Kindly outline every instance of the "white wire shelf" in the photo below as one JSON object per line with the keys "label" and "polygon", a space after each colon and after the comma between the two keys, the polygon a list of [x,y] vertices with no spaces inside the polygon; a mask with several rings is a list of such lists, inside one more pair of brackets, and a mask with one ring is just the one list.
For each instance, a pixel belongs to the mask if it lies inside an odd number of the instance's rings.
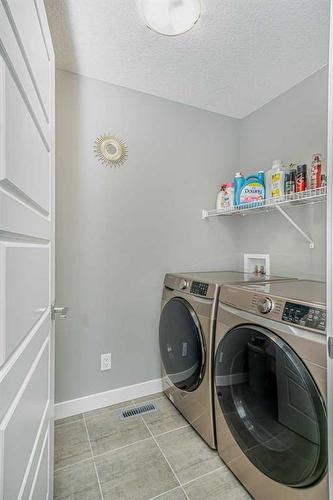
{"label": "white wire shelf", "polygon": [[278,199],[269,199],[219,210],[215,209],[202,211],[202,218],[204,219],[217,216],[230,216],[239,215],[243,216],[258,212],[268,212],[274,210],[279,206],[285,208],[306,204],[322,202],[326,200],[326,187],[320,187],[322,188],[313,189],[298,193],[294,193],[286,195]]}
{"label": "white wire shelf", "polygon": [[285,209],[302,205],[319,203],[326,201],[326,187],[322,187],[315,189],[310,189],[306,191],[297,193],[292,193],[284,196],[278,199],[268,199],[219,210],[215,209],[209,210],[202,210],[202,219],[205,219],[218,216],[244,216],[258,213],[259,212],[270,212],[276,210],[287,219],[289,223],[293,225],[296,230],[308,241],[310,248],[314,248],[314,242],[293,220],[285,211]]}

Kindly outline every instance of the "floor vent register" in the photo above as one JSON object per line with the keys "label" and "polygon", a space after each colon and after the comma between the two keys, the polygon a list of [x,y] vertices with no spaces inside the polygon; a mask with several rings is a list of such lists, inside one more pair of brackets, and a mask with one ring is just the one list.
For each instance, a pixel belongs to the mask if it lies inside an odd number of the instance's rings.
{"label": "floor vent register", "polygon": [[125,420],[132,417],[138,416],[144,414],[151,413],[157,411],[157,408],[154,403],[150,402],[143,405],[136,407],[132,408],[128,408],[121,411],[120,414],[121,419]]}

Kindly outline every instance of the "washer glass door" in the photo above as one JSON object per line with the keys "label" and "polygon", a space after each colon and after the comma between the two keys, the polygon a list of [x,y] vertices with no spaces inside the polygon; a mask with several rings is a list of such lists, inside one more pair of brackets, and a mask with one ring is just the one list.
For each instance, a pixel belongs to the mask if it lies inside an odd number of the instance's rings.
{"label": "washer glass door", "polygon": [[246,325],[232,329],[224,336],[218,345],[215,361],[215,385],[219,402],[227,424],[234,438],[248,459],[261,471],[270,478],[283,484],[295,487],[303,487],[314,483],[325,473],[327,466],[327,421],[325,405],[317,386],[306,366],[296,354],[283,340],[260,326]]}
{"label": "washer glass door", "polygon": [[185,391],[192,391],[196,389],[201,382],[203,376],[205,352],[199,320],[191,305],[185,300],[181,298],[175,297],[166,303],[161,313],[159,328],[159,338],[161,358],[165,371],[172,383],[176,387]]}

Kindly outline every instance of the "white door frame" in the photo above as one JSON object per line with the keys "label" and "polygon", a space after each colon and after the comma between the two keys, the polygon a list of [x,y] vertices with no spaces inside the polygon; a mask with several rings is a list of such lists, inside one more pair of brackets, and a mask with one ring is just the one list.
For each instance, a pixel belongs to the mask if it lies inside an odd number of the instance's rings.
{"label": "white door frame", "polygon": [[[327,332],[328,340],[333,337],[333,242],[333,148],[333,6],[331,1],[330,24],[329,61],[328,100],[328,121],[327,144]],[[328,422],[328,439],[329,483],[329,499],[333,500],[333,361],[328,352],[327,361],[327,400]]]}

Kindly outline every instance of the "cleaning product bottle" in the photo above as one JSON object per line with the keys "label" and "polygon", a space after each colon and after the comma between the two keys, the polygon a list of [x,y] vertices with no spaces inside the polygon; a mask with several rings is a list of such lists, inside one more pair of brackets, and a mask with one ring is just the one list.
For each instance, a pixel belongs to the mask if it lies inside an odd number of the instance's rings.
{"label": "cleaning product bottle", "polygon": [[259,170],[257,175],[259,182],[261,182],[264,186],[265,184],[265,172],[263,170]]}
{"label": "cleaning product bottle", "polygon": [[272,168],[266,172],[266,189],[267,199],[271,198],[276,199],[281,198],[285,193],[285,178],[286,170],[281,160],[274,160],[272,164]]}
{"label": "cleaning product bottle", "polygon": [[216,209],[218,210],[222,210],[224,205],[224,185],[222,185],[219,192],[217,196],[216,205]]}
{"label": "cleaning product bottle", "polygon": [[235,175],[234,180],[234,204],[235,206],[239,204],[238,201],[239,193],[241,189],[244,184],[245,180],[244,176],[241,172],[237,172]]}
{"label": "cleaning product bottle", "polygon": [[285,179],[286,169],[283,165],[283,162],[280,160],[275,160],[272,165],[272,198],[277,199],[281,197],[285,194]]}
{"label": "cleaning product bottle", "polygon": [[216,210],[220,210],[228,208],[232,208],[234,204],[234,183],[232,182],[228,182],[230,183],[223,184],[219,193],[218,193],[216,205]]}
{"label": "cleaning product bottle", "polygon": [[234,184],[233,182],[229,182],[224,185],[224,195],[223,204],[225,209],[229,208],[229,209],[233,207],[234,205]]}
{"label": "cleaning product bottle", "polygon": [[323,164],[321,154],[317,153],[312,156],[311,172],[310,177],[310,189],[316,189],[321,187],[321,180],[323,172]]}
{"label": "cleaning product bottle", "polygon": [[257,175],[253,174],[246,177],[239,173],[236,174],[234,181],[234,195],[235,205],[239,205],[261,201],[265,199],[265,175],[263,171],[259,171]]}
{"label": "cleaning product bottle", "polygon": [[296,192],[296,164],[290,163],[285,173],[284,192],[285,196]]}

